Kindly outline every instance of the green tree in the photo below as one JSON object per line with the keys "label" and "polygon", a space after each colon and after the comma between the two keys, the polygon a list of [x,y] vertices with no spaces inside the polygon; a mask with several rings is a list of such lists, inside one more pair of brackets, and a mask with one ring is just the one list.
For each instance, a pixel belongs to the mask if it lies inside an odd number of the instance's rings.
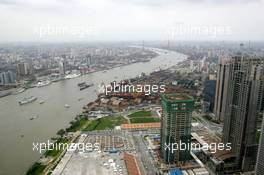
{"label": "green tree", "polygon": [[62,136],[67,132],[63,129],[61,129],[57,132],[57,136],[58,134],[60,137],[64,137]]}

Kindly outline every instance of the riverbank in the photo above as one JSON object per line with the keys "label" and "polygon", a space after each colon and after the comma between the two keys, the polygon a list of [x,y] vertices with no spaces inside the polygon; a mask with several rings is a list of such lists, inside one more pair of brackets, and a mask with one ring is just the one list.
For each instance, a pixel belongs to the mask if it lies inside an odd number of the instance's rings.
{"label": "riverbank", "polygon": [[[118,97],[120,94],[116,96],[114,94],[107,96],[104,94],[99,94],[94,101],[89,103],[83,107],[82,113],[76,116],[74,120],[70,122],[70,126],[64,129],[60,129],[57,133],[60,137],[54,144],[62,143],[59,141],[62,139],[73,140],[72,136],[73,137],[78,138],[82,132],[98,130],[106,130],[104,129],[112,130],[116,127],[122,124],[133,123],[147,123],[160,122],[160,117],[149,110],[141,109],[147,107],[151,104],[156,104],[160,105],[160,95],[156,94],[137,96],[133,96],[134,93],[131,93],[131,97],[126,95],[128,93],[123,93],[124,96]],[[28,175],[37,173],[41,174],[45,174],[49,173],[48,171],[55,168],[57,164],[53,164],[58,160],[58,157],[62,157],[66,150],[57,150],[47,151],[42,155],[40,160],[33,165],[26,174]],[[151,80],[157,74],[160,74],[162,80],[163,71],[157,72],[156,71],[148,76],[140,77],[127,80],[123,80],[119,82],[142,83],[141,80],[149,84]],[[123,104],[115,105],[111,100],[113,97],[116,101],[120,99]],[[130,112],[135,110],[137,112]],[[72,141],[68,142],[72,144]],[[49,162],[46,161],[48,158]],[[170,85],[168,87],[170,90]],[[40,162],[45,162],[44,164]]]}
{"label": "riverbank", "polygon": [[[142,62],[107,70],[107,74],[101,71],[89,74],[65,81],[61,81],[41,88],[32,88],[27,90],[21,94],[7,96],[0,99],[0,139],[4,141],[0,143],[0,163],[0,174],[11,175],[20,175],[27,171],[32,163],[40,159],[40,155],[38,152],[32,151],[32,142],[45,142],[52,137],[55,137],[59,128],[66,128],[70,126],[69,122],[73,120],[76,115],[81,111],[83,106],[87,105],[87,103],[95,101],[98,98],[96,93],[99,89],[98,85],[102,83],[107,84],[114,80],[119,81],[127,79],[135,78],[143,72],[147,75],[159,69],[165,69],[187,58],[187,56],[174,52],[168,52],[166,55],[163,50],[156,50],[159,55],[148,62]],[[38,97],[37,101],[20,107],[17,102],[26,96],[33,96]],[[92,83],[95,85],[83,91],[79,91],[77,84],[84,81],[88,83]],[[38,119],[33,120],[29,120],[29,118],[38,115]],[[39,103],[42,99],[45,103],[40,105]],[[65,108],[65,104],[69,104],[70,108]],[[9,169],[12,165],[13,169]]]}
{"label": "riverbank", "polygon": [[[8,88],[2,91],[0,89],[0,98],[11,95],[16,95],[20,93],[23,93],[25,90],[38,87],[36,84],[37,84],[37,81],[32,81],[34,82],[27,83],[23,85],[14,85],[10,88]],[[151,57],[153,58],[148,58],[147,60],[143,61],[137,61],[129,63],[114,65],[116,66],[109,67],[105,69],[100,69],[88,72],[84,74],[79,75],[81,76],[86,76],[86,75],[98,72],[102,72],[106,73],[105,71],[116,68],[121,68],[119,67],[127,66],[131,64],[140,63],[148,62],[155,57]],[[56,81],[52,81],[46,86],[52,85],[50,84],[55,83],[61,81],[66,81],[70,79],[74,79],[80,77],[78,76],[79,77],[69,78],[61,78]],[[18,91],[22,88],[24,88],[24,91],[20,92]],[[40,77],[38,78],[42,78],[44,77]]]}

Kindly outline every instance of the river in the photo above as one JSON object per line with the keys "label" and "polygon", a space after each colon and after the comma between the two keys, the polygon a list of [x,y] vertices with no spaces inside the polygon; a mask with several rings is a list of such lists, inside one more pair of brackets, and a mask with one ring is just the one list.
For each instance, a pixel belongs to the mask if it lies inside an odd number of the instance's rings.
{"label": "river", "polygon": [[[153,49],[160,55],[147,62],[136,63],[111,69],[105,73],[102,71],[89,74],[73,79],[57,82],[50,85],[39,88],[32,88],[20,94],[7,96],[0,99],[0,175],[17,175],[24,174],[31,165],[40,157],[39,153],[32,151],[32,142],[45,142],[52,137],[56,136],[56,132],[60,129],[69,126],[69,122],[74,119],[75,115],[81,112],[83,106],[90,102],[95,100],[97,96],[96,91],[100,88],[97,86],[103,82],[107,84],[114,80],[119,81],[123,79],[134,78],[143,72],[148,74],[160,68],[165,69],[176,64],[180,61],[184,60],[187,56],[172,51],[168,51],[157,49]],[[20,106],[17,101],[29,96],[34,96],[38,97],[38,100],[32,103]],[[76,83],[83,82],[94,83],[94,86],[84,90],[80,91]],[[28,120],[32,117],[37,115],[40,116],[34,120]],[[69,104],[71,108],[65,108],[64,104]],[[38,103],[42,100],[46,101],[43,105]]]}

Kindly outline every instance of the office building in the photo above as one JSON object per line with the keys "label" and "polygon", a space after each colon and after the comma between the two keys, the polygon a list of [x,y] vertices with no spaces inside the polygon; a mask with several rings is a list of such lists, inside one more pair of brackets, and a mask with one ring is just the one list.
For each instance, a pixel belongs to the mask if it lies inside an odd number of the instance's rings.
{"label": "office building", "polygon": [[216,81],[217,80],[211,80],[209,79],[204,81],[204,86],[203,93],[205,104],[208,104],[208,110],[205,110],[205,112],[213,112],[214,108],[215,97]]}
{"label": "office building", "polygon": [[93,64],[92,60],[92,56],[90,55],[86,55],[86,56],[85,60],[86,64],[87,67],[91,67],[92,63]]}
{"label": "office building", "polygon": [[256,175],[263,175],[264,173],[264,120],[262,123],[262,127],[261,132],[259,145],[258,152],[256,167]]}
{"label": "office building", "polygon": [[8,85],[15,84],[16,82],[16,74],[14,72],[10,71],[5,71],[7,72],[1,72],[0,75],[0,85]]}
{"label": "office building", "polygon": [[18,63],[17,66],[17,70],[18,76],[24,76],[29,74],[28,68],[28,64],[24,62],[20,63]]}
{"label": "office building", "polygon": [[60,75],[65,75],[66,73],[66,64],[64,60],[62,61],[60,61],[59,64],[59,71]]}
{"label": "office building", "polygon": [[225,77],[228,77],[229,63],[229,59],[227,58],[220,58],[218,66],[217,76],[216,83],[215,95],[214,104],[214,113],[218,121],[223,122],[224,118],[225,104],[227,96],[227,83],[228,79]]}
{"label": "office building", "polygon": [[[162,107],[163,113],[162,111],[161,128],[161,155],[164,161],[168,164],[179,164],[190,159],[191,158],[190,154],[190,150],[189,148],[191,140],[191,127],[192,113],[194,106],[194,102],[193,98],[187,95],[183,94],[162,94]],[[180,147],[181,143],[185,145],[186,149],[173,151],[166,148],[168,145],[172,146],[172,144],[176,144]]]}
{"label": "office building", "polygon": [[263,87],[263,71],[264,67],[263,62],[263,58],[252,57],[240,54],[231,58],[228,62],[226,67],[225,74],[222,81],[225,82],[222,91],[226,93],[223,97],[222,106],[224,110],[223,142],[226,143],[231,143],[232,148],[231,151],[234,156],[234,160],[235,167],[233,168],[243,171],[251,171],[255,169],[256,158],[258,147],[256,136],[257,131],[258,127],[258,123],[260,116],[262,119],[261,110],[261,106],[263,95],[264,88]]}

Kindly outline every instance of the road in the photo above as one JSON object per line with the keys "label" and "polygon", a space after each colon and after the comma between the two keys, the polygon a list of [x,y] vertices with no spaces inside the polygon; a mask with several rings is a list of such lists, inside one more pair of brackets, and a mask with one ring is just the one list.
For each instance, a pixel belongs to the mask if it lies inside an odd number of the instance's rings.
{"label": "road", "polygon": [[158,174],[158,170],[156,166],[155,168],[155,163],[153,155],[149,152],[148,147],[145,141],[144,140],[144,135],[139,136],[135,136],[135,134],[133,137],[135,145],[137,152],[137,154],[143,164],[144,167],[147,175],[153,175]]}

